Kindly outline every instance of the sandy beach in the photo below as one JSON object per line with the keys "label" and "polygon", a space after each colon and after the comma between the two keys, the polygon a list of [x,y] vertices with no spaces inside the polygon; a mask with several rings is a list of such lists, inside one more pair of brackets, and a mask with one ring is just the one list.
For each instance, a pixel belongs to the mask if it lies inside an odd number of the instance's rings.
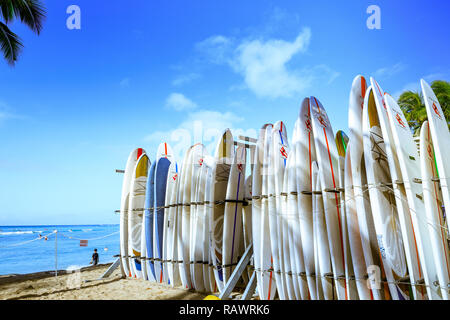
{"label": "sandy beach", "polygon": [[82,268],[79,272],[68,273],[64,271],[59,272],[57,277],[51,272],[43,272],[21,275],[12,275],[0,276],[0,299],[3,300],[201,300],[207,295],[187,290],[181,287],[173,288],[168,285],[159,284],[136,279],[123,279],[121,275],[120,268],[116,269],[109,277],[103,280],[96,280],[106,271],[110,264],[104,264],[99,266]]}

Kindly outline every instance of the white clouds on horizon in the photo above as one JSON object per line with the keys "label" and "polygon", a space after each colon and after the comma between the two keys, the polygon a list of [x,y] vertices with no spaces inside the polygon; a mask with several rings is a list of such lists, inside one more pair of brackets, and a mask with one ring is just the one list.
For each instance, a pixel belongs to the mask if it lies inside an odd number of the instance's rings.
{"label": "white clouds on horizon", "polygon": [[169,108],[179,111],[195,109],[197,107],[196,103],[195,103],[181,93],[171,93],[166,100],[166,107]]}

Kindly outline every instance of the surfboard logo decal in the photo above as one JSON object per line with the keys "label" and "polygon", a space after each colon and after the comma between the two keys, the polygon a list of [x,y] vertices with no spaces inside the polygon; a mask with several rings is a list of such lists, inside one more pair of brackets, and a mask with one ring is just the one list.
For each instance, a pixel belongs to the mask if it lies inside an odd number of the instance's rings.
{"label": "surfboard logo decal", "polygon": [[432,107],[434,111],[439,118],[439,119],[443,120],[442,119],[441,115],[435,103],[434,101]]}
{"label": "surfboard logo decal", "polygon": [[310,118],[307,116],[308,117],[305,122],[306,128],[308,132],[312,132],[312,128]]}
{"label": "surfboard logo decal", "polygon": [[237,166],[238,170],[242,173],[243,173],[243,164],[242,163],[238,163]]}
{"label": "surfboard logo decal", "polygon": [[280,153],[283,159],[287,159],[288,155],[283,145],[280,150]]}
{"label": "surfboard logo decal", "polygon": [[202,166],[204,159],[202,158],[201,159],[200,158],[198,162],[200,166]]}
{"label": "surfboard logo decal", "polygon": [[399,113],[398,114],[397,112],[395,117],[398,123],[402,128],[406,128],[406,126]]}
{"label": "surfboard logo decal", "polygon": [[176,181],[178,174],[174,174],[176,175],[172,175],[174,176],[172,177],[174,181]]}

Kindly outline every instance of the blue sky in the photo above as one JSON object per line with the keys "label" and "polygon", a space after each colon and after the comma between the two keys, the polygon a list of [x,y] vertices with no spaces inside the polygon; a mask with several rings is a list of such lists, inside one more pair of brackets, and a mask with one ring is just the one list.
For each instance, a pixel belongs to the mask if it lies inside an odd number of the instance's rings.
{"label": "blue sky", "polygon": [[[124,168],[129,152],[140,145],[153,157],[160,142],[167,140],[172,146],[179,162],[187,146],[202,139],[210,151],[216,134],[229,126],[234,132],[254,136],[262,124],[282,120],[286,123],[290,138],[301,100],[306,96],[316,95],[326,108],[335,132],[339,129],[347,130],[347,108],[350,86],[355,75],[374,76],[383,88],[395,96],[405,89],[418,89],[421,76],[429,81],[437,79],[450,80],[449,5],[446,1],[208,1],[133,1],[131,5],[126,1],[59,0],[45,2],[48,13],[43,32],[38,37],[18,22],[9,26],[21,36],[25,46],[19,62],[13,69],[0,59],[0,132],[2,144],[0,151],[0,225],[35,224],[118,223],[118,216],[112,212],[119,208],[122,176],[113,169]],[[67,6],[77,4],[81,10],[81,31],[66,28]],[[368,30],[366,8],[373,3],[381,8],[381,30]],[[201,121],[202,133],[194,133],[194,121]]]}

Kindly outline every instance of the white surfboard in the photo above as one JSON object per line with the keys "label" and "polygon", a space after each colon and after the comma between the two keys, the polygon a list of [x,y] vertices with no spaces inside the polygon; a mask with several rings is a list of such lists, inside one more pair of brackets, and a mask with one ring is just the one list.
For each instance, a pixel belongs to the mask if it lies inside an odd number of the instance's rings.
{"label": "white surfboard", "polygon": [[346,283],[345,278],[345,261],[343,243],[343,231],[341,223],[341,219],[342,211],[340,207],[340,200],[339,193],[335,191],[338,187],[338,175],[337,152],[332,127],[324,108],[321,104],[315,97],[311,97],[310,102],[312,125],[316,147],[316,154],[318,161],[319,169],[319,173],[323,195],[324,206],[332,264],[334,280],[338,299],[343,300],[347,299]]}
{"label": "white surfboard", "polygon": [[316,161],[313,161],[312,166],[312,172],[313,184],[312,188],[313,196],[313,203],[312,208],[314,228],[314,237],[315,251],[317,258],[315,262],[315,270],[317,282],[316,283],[317,287],[316,290],[320,299],[330,300],[334,300],[333,275],[331,258],[328,237],[323,198],[323,189],[321,186],[320,169]]}
{"label": "white surfboard", "polygon": [[[247,176],[244,185],[244,196],[243,213],[242,211],[243,219],[242,221],[243,225],[243,251],[245,252],[246,248],[252,243],[253,236],[252,235],[252,184],[253,178],[251,174]],[[250,279],[254,268],[254,259],[251,259],[251,261],[247,268],[247,272],[243,274],[246,278]],[[250,164],[252,164],[254,160],[250,159]],[[247,279],[244,280],[248,283]]]}
{"label": "white surfboard", "polygon": [[365,278],[367,274],[367,268],[365,262],[361,239],[361,235],[358,220],[355,197],[354,194],[352,168],[351,158],[350,154],[353,147],[353,140],[349,140],[349,144],[347,146],[347,151],[345,159],[345,177],[344,181],[345,191],[345,205],[348,236],[351,255],[357,290],[358,290],[358,298],[361,300],[374,300],[371,296],[371,291],[367,285],[367,282]]}
{"label": "white surfboard", "polygon": [[414,236],[419,232],[414,226],[409,208],[404,184],[402,183],[403,179],[398,157],[394,144],[394,140],[388,119],[387,108],[384,96],[384,92],[376,81],[371,77],[370,79],[372,84],[379,124],[384,141],[385,149],[395,196],[395,201],[403,237],[403,243],[405,251],[410,280],[413,290],[414,299],[421,300],[425,298],[426,291],[422,285],[415,285],[424,279],[425,266],[421,266],[419,257],[421,256],[420,243]]}
{"label": "white surfboard", "polygon": [[[288,204],[288,185],[289,175],[293,176],[292,173],[292,163],[296,159],[289,154],[284,172],[282,190],[280,195],[281,205],[281,209],[278,215],[281,225],[282,230],[281,235],[280,248],[283,253],[283,266],[282,271],[285,275],[285,279],[287,287],[288,295],[288,300],[300,300],[301,298],[299,283],[297,280],[297,274],[295,262],[291,256],[291,252],[290,248],[292,243],[293,237],[292,230],[288,226],[292,226],[291,217],[294,219],[295,211],[289,211]],[[289,199],[291,203],[293,199]],[[292,204],[289,208],[293,208]],[[297,207],[295,202],[295,207]]]}
{"label": "white surfboard", "polygon": [[374,270],[382,278],[386,278],[388,283],[383,283],[383,286],[389,286],[389,293],[386,291],[386,300],[391,299],[395,300],[404,299],[409,299],[409,285],[400,284],[396,284],[397,279],[402,279],[408,276],[408,270],[403,241],[403,237],[396,206],[395,195],[392,189],[392,182],[386,152],[386,148],[384,138],[380,126],[373,91],[368,91],[367,103],[364,104],[363,115],[363,136],[365,167],[366,168],[368,189],[370,199],[370,203],[382,261],[383,268]]}
{"label": "white surfboard", "polygon": [[222,267],[223,265],[223,234],[225,207],[225,202],[231,165],[234,157],[234,141],[230,130],[226,129],[219,140],[215,152],[215,165],[213,169],[211,191],[212,197],[212,214],[210,217],[210,237],[211,239],[210,248],[214,271],[214,275],[219,291],[222,291],[224,286],[224,280]]}
{"label": "white surfboard", "polygon": [[191,221],[190,258],[191,262],[190,267],[191,276],[195,290],[199,292],[205,292],[206,290],[204,280],[203,267],[204,263],[203,258],[203,246],[202,237],[204,233],[204,222],[203,215],[205,206],[204,202],[206,189],[205,189],[207,170],[206,166],[204,166],[204,158],[207,156],[205,148],[204,154],[200,162],[194,165],[192,186],[191,188],[196,192],[192,194],[191,211]]}
{"label": "white surfboard", "polygon": [[132,177],[133,177],[133,171],[139,158],[146,151],[141,148],[137,148],[131,152],[128,158],[126,165],[123,179],[121,199],[120,216],[120,248],[121,262],[122,270],[125,276],[131,277],[132,275],[128,257],[129,253],[128,248],[129,248],[128,239],[128,227],[129,205],[129,200]]}
{"label": "white surfboard", "polygon": [[[287,180],[287,216],[288,241],[289,253],[291,260],[291,265],[293,274],[294,288],[296,288],[296,299],[309,300],[310,297],[305,267],[303,250],[300,233],[300,224],[298,208],[298,194],[296,170],[297,170],[297,147],[300,147],[293,139],[293,147],[288,159],[287,170],[289,173]],[[297,120],[296,127],[295,132],[300,129]],[[294,136],[298,136],[296,133]]]}
{"label": "white surfboard", "polygon": [[269,190],[269,184],[272,176],[269,159],[272,147],[272,134],[273,126],[269,124],[265,129],[265,134],[262,165],[261,169],[262,177],[261,213],[261,273],[262,277],[261,288],[265,300],[273,300],[277,291],[277,287],[275,277],[276,272],[274,270],[271,242],[271,236],[269,222],[269,199],[270,195]]}
{"label": "white surfboard", "polygon": [[177,249],[177,211],[179,180],[178,164],[174,161],[170,164],[167,184],[168,188],[172,188],[172,193],[169,192],[170,196],[167,218],[166,254],[168,275],[171,286],[174,287],[181,285],[179,270],[179,267],[177,261],[178,254]]}
{"label": "white surfboard", "polygon": [[354,269],[349,240],[349,234],[347,222],[346,211],[345,190],[344,188],[345,184],[344,180],[345,174],[345,158],[347,150],[348,137],[342,130],[338,130],[335,138],[338,155],[338,171],[340,196],[341,220],[341,224],[343,232],[343,241],[345,265],[345,274],[346,286],[347,300],[359,300],[359,298],[356,286]]}
{"label": "white surfboard", "polygon": [[131,266],[132,274],[135,278],[142,278],[142,267],[143,261],[141,261],[141,236],[143,216],[144,211],[145,195],[149,163],[148,157],[144,152],[137,161],[133,173],[131,184],[129,202],[128,229],[129,242],[129,247],[128,249],[131,255],[129,262]]}
{"label": "white surfboard", "polygon": [[246,165],[246,148],[239,145],[236,149],[234,159],[231,168],[227,187],[223,228],[222,266],[225,284],[227,282],[237,263],[242,251],[240,239],[242,235],[242,204],[244,196],[245,169]]}
{"label": "white surfboard", "polygon": [[177,227],[176,237],[177,255],[180,278],[182,283],[182,286],[186,288],[192,288],[189,267],[189,241],[184,239],[189,239],[189,233],[185,237],[183,234],[184,229],[186,229],[186,222],[189,227],[189,220],[186,220],[182,213],[187,205],[184,198],[185,186],[187,185],[186,181],[191,173],[192,153],[193,145],[187,151],[184,157],[181,169],[181,173],[178,190],[178,199],[176,217]]}
{"label": "white surfboard", "polygon": [[[312,300],[319,299],[316,288],[315,265],[315,254],[312,205],[312,186],[313,182],[312,173],[312,162],[316,160],[316,156],[314,138],[312,129],[309,102],[309,98],[305,98],[302,102],[298,118],[298,130],[295,130],[295,137],[292,142],[296,144],[296,162],[295,160],[298,201],[299,225],[300,241],[295,242],[296,246],[301,245],[301,250],[303,253],[307,284],[308,282],[309,295]],[[300,253],[300,247],[295,250]]]}
{"label": "white surfboard", "polygon": [[[354,205],[356,211],[350,210],[347,221],[354,233],[350,239],[351,243],[352,254],[355,249],[355,256],[360,256],[360,247],[363,251],[363,260],[359,259],[353,259],[354,263],[354,268],[358,268],[358,272],[364,272],[364,276],[367,275],[367,266],[377,265],[382,270],[382,265],[372,213],[367,185],[367,181],[364,157],[363,135],[362,128],[362,112],[365,104],[368,104],[369,97],[373,87],[366,88],[366,79],[359,74],[353,81],[349,99],[349,112],[348,116],[349,136],[352,146],[349,152],[349,161],[351,165],[351,179],[353,186]],[[361,299],[368,300],[381,300],[385,299],[383,290],[377,288],[373,285],[369,293],[363,288],[360,282],[358,288]],[[358,238],[360,238],[361,248],[359,244]]]}
{"label": "white surfboard", "polygon": [[432,245],[432,251],[437,269],[438,282],[441,289],[442,298],[449,301],[449,294],[447,289],[450,282],[450,257],[447,239],[446,225],[442,208],[442,194],[439,187],[439,183],[435,159],[435,151],[428,121],[425,121],[422,125],[420,133],[420,154],[421,176],[423,191],[423,197],[425,205],[425,212],[428,221],[427,226]]}
{"label": "white surfboard", "polygon": [[[168,172],[166,185],[165,206],[164,224],[163,235],[163,271],[164,269],[163,278],[164,283],[171,283],[169,275],[169,264],[173,264],[173,261],[169,261],[169,256],[168,252],[172,249],[173,244],[171,234],[174,230],[173,225],[173,215],[172,208],[174,204],[172,201],[172,196],[174,192],[177,192],[176,188],[177,184],[178,172],[177,163],[173,160],[170,165]],[[173,265],[172,266],[172,271],[173,273]]]}
{"label": "white surfboard", "polygon": [[431,222],[427,218],[425,211],[425,206],[422,197],[423,190],[420,181],[420,169],[419,154],[407,121],[400,107],[394,99],[386,93],[384,96],[388,113],[388,118],[395,143],[394,147],[398,156],[401,171],[403,179],[403,184],[405,189],[410,210],[410,214],[415,232],[415,236],[418,248],[421,265],[423,269],[423,274],[427,288],[428,298],[431,300],[441,300],[440,288],[434,284],[438,279],[437,272],[433,256],[431,238],[430,240],[427,224]]}
{"label": "white surfboard", "polygon": [[[264,124],[260,131],[256,145],[254,163],[252,175],[252,229],[254,265],[257,279],[257,288],[260,300],[272,300],[276,290],[271,290],[269,295],[269,289],[276,284],[269,284],[274,281],[269,277],[268,277],[266,272],[263,272],[262,259],[263,251],[262,251],[265,234],[263,233],[262,226],[264,222],[263,210],[262,206],[263,200],[263,166],[265,142],[267,129],[271,133],[272,125],[270,124]],[[270,265],[270,249],[269,247],[268,262]],[[267,194],[265,194],[266,198],[263,202],[267,203]]]}
{"label": "white surfboard", "polygon": [[202,215],[201,219],[203,227],[202,227],[200,239],[202,247],[203,275],[204,285],[206,292],[215,292],[216,290],[215,279],[212,266],[213,268],[210,252],[210,245],[211,241],[210,236],[210,219],[212,211],[212,202],[211,187],[213,182],[212,179],[212,173],[215,163],[215,159],[210,156],[205,156],[203,163],[203,165],[206,171],[205,182],[205,188],[203,201],[204,201],[203,209],[201,213]]}
{"label": "white surfboard", "polygon": [[271,142],[269,156],[268,160],[269,166],[268,180],[267,184],[268,188],[268,210],[271,248],[272,254],[272,260],[278,294],[281,300],[286,300],[288,297],[285,274],[282,270],[283,262],[283,253],[280,244],[282,237],[281,232],[282,230],[279,215],[281,211],[281,200],[280,202],[285,166],[285,162],[287,159],[288,151],[286,129],[282,120],[275,123],[271,133]]}
{"label": "white surfboard", "polygon": [[[439,102],[436,96],[428,83],[421,79],[421,86],[425,102],[429,125],[435,151],[435,155],[443,198],[446,210],[446,212],[450,212],[450,190],[449,186],[450,172],[450,165],[448,159],[444,158],[450,154],[450,135],[448,127],[448,121],[445,117]],[[449,230],[449,224],[447,218],[447,230]]]}

